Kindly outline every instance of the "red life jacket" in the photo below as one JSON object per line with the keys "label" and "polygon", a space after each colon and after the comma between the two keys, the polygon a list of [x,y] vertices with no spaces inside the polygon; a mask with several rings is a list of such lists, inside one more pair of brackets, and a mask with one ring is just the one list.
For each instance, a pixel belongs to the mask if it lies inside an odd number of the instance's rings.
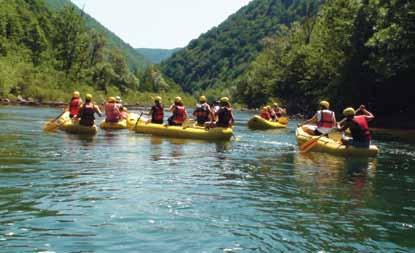
{"label": "red life jacket", "polygon": [[271,119],[270,113],[267,111],[262,111],[260,115],[260,117],[264,119],[269,120]]}
{"label": "red life jacket", "polygon": [[164,113],[163,106],[160,104],[156,105],[155,104],[152,108],[152,121],[157,122],[162,122],[164,117]]}
{"label": "red life jacket", "polygon": [[369,129],[367,120],[366,120],[365,116],[355,116],[352,121],[354,122],[354,126],[350,128],[351,133],[354,140],[363,142],[370,141],[372,137]]}
{"label": "red life jacket", "polygon": [[73,116],[71,117],[78,115],[81,103],[81,99],[79,98],[72,98],[69,105],[69,110],[70,116]]}
{"label": "red life jacket", "polygon": [[173,115],[174,121],[175,123],[180,124],[184,122],[185,120],[185,107],[183,106],[177,106],[176,104]]}
{"label": "red life jacket", "polygon": [[208,105],[204,104],[203,104],[199,106],[198,106],[196,110],[194,112],[194,116],[195,116],[198,123],[199,124],[203,124],[209,120],[209,114]]}
{"label": "red life jacket", "polygon": [[320,119],[317,123],[317,127],[322,128],[332,128],[335,126],[335,122],[333,120],[334,112],[327,110],[319,110],[321,118]]}

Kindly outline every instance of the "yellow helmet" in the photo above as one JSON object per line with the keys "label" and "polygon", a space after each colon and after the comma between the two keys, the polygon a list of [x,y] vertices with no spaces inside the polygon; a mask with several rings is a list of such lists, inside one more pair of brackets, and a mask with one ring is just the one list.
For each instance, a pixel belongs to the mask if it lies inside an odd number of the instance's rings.
{"label": "yellow helmet", "polygon": [[74,99],[75,98],[79,98],[80,96],[80,95],[79,91],[74,91],[73,94]]}
{"label": "yellow helmet", "polygon": [[182,98],[180,96],[176,96],[178,97],[175,97],[174,101],[175,103],[179,103],[182,102]]}
{"label": "yellow helmet", "polygon": [[163,101],[161,100],[163,99],[159,96],[156,96],[154,99],[154,101],[159,102]]}
{"label": "yellow helmet", "polygon": [[349,107],[343,110],[343,112],[344,116],[348,117],[349,116],[354,116],[356,113],[357,112],[353,109],[355,108]]}
{"label": "yellow helmet", "polygon": [[225,103],[229,103],[229,98],[227,97],[222,97],[220,100],[220,102]]}
{"label": "yellow helmet", "polygon": [[88,100],[92,100],[93,96],[92,95],[88,93],[88,94],[85,95],[85,99]]}
{"label": "yellow helmet", "polygon": [[279,106],[278,103],[273,103],[274,108],[275,107],[278,107]]}
{"label": "yellow helmet", "polygon": [[108,100],[109,103],[116,102],[116,98],[114,97],[109,97]]}
{"label": "yellow helmet", "polygon": [[323,108],[329,109],[330,107],[330,103],[327,101],[321,101],[320,104],[320,106],[325,107]]}
{"label": "yellow helmet", "polygon": [[200,96],[199,101],[200,102],[206,102],[207,100],[208,99],[204,96]]}

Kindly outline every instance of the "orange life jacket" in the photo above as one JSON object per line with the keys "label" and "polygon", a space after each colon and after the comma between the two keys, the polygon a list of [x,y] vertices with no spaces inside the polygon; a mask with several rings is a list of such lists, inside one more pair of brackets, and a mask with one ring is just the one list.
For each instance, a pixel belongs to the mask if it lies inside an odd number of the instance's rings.
{"label": "orange life jacket", "polygon": [[334,117],[334,112],[327,110],[320,110],[320,119],[317,123],[317,127],[322,128],[331,128],[335,127],[335,123],[333,119]]}

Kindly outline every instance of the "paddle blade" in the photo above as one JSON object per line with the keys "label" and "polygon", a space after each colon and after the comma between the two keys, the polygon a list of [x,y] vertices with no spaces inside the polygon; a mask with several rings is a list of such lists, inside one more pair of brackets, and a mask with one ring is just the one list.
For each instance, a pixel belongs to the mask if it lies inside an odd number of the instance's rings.
{"label": "paddle blade", "polygon": [[49,121],[45,123],[43,127],[43,131],[48,132],[54,132],[59,128],[59,124],[56,123],[56,121]]}
{"label": "paddle blade", "polygon": [[318,141],[319,138],[313,138],[309,140],[304,143],[300,146],[300,151],[302,152],[306,152],[316,145]]}
{"label": "paddle blade", "polygon": [[288,124],[288,117],[281,117],[277,119],[279,120],[277,121],[281,124],[285,124],[284,125]]}

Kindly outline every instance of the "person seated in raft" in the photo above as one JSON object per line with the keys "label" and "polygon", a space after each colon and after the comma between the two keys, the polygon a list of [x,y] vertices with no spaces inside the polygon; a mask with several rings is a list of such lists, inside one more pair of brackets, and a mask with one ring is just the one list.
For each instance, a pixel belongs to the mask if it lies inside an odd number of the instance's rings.
{"label": "person seated in raft", "polygon": [[286,114],[286,109],[280,107],[278,103],[273,103],[272,107],[271,108],[271,117],[273,121],[278,121],[279,118]]}
{"label": "person seated in raft", "polygon": [[199,101],[200,104],[197,104],[197,106],[193,113],[193,116],[196,117],[197,125],[200,126],[205,126],[205,122],[206,124],[209,120],[213,121],[214,117],[214,115],[211,109],[209,103],[208,105],[207,100],[205,96],[200,96]]}
{"label": "person seated in raft", "polygon": [[92,95],[90,94],[86,94],[85,101],[85,102],[81,107],[78,116],[79,120],[79,124],[83,126],[87,126],[89,127],[94,125],[95,123],[95,118],[94,114],[97,113],[101,118],[101,112],[98,106],[93,103],[92,100]]}
{"label": "person seated in raft", "polygon": [[[347,137],[343,137],[342,141],[344,145],[365,148],[369,148],[371,142],[372,136],[368,126],[368,122],[369,122],[375,118],[373,114],[367,110],[364,105],[361,105],[357,111],[350,107],[345,109],[344,109],[343,113],[345,117],[340,123],[340,129],[343,131],[350,129],[351,134],[352,138]],[[356,115],[360,113],[362,115]]]}
{"label": "person seated in raft", "polygon": [[269,121],[270,119],[271,121],[271,114],[269,109],[271,108],[269,106],[265,106],[263,107],[262,108],[260,113],[260,117],[264,119]]}
{"label": "person seated in raft", "polygon": [[123,102],[120,96],[116,96],[115,98],[116,100],[116,104],[120,110],[123,106],[122,103]]}
{"label": "person seated in raft", "polygon": [[127,107],[123,106],[120,108],[120,119],[123,120],[128,118],[128,111]]}
{"label": "person seated in raft", "polygon": [[82,99],[80,98],[80,94],[78,91],[74,91],[70,102],[68,106],[68,107],[64,110],[69,111],[69,116],[71,119],[76,117],[79,113],[80,108],[82,104]]}
{"label": "person seated in raft", "polygon": [[329,110],[330,106],[329,102],[325,101],[321,101],[320,104],[320,108],[312,118],[306,121],[302,124],[299,125],[301,126],[313,123],[317,125],[308,125],[304,127],[303,128],[306,133],[313,135],[326,135],[330,132],[331,132],[333,128],[337,128],[336,117],[335,119],[335,114],[333,111]]}
{"label": "person seated in raft", "polygon": [[151,123],[156,124],[163,124],[164,114],[164,110],[162,102],[162,98],[159,96],[158,96],[154,98],[154,104],[151,108],[149,115],[151,115]]}
{"label": "person seated in raft", "polygon": [[215,126],[217,127],[221,127],[226,128],[231,127],[234,123],[234,117],[229,99],[228,97],[222,97],[220,100],[220,108],[216,113],[217,120]]}
{"label": "person seated in raft", "polygon": [[176,97],[173,104],[170,106],[169,110],[172,114],[168,119],[168,124],[172,126],[181,126],[185,122],[188,117],[188,115],[182,101],[181,97]]}
{"label": "person seated in raft", "polygon": [[214,100],[212,111],[214,114],[218,111],[219,111],[220,107],[220,102],[221,101],[217,100],[215,102]]}
{"label": "person seated in raft", "polygon": [[104,107],[105,109],[106,118],[105,121],[108,122],[115,123],[119,121],[120,119],[120,110],[119,106],[116,102],[116,98],[114,97],[109,97]]}

